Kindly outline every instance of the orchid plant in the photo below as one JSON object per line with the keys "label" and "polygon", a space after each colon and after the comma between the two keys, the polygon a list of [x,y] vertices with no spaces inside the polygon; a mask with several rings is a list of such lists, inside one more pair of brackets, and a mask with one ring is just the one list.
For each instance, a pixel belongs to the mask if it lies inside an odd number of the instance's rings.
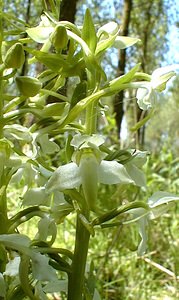
{"label": "orchid plant", "polygon": [[[156,94],[165,88],[167,81],[175,75],[173,67],[161,68],[153,72],[151,76],[140,71],[140,63],[124,75],[109,81],[101,65],[103,56],[108,47],[126,48],[138,42],[136,38],[120,36],[118,23],[110,22],[99,28],[95,26],[89,10],[85,13],[83,25],[79,27],[69,22],[58,20],[56,7],[52,5],[52,13],[45,11],[38,26],[30,28],[21,20],[8,18],[8,13],[1,11],[0,74],[0,91],[1,95],[0,106],[0,251],[0,299],[48,299],[48,294],[65,292],[68,300],[101,299],[86,270],[89,241],[95,234],[95,229],[108,224],[112,225],[115,218],[128,214],[131,222],[137,222],[141,239],[138,249],[138,255],[144,255],[147,247],[147,225],[150,220],[156,218],[169,209],[174,201],[179,200],[178,196],[158,191],[147,200],[136,201],[117,206],[109,211],[98,206],[98,197],[101,184],[110,185],[134,185],[146,188],[146,181],[142,168],[147,158],[147,152],[131,149],[115,150],[107,144],[106,137],[98,133],[98,117],[104,110],[102,99],[126,89],[137,89],[137,101],[141,109],[152,109],[160,104]],[[74,252],[53,246],[57,236],[57,227],[71,212],[76,214],[76,232]],[[20,198],[21,207],[18,212],[12,215],[8,210],[8,187],[23,181],[23,192]],[[30,56],[28,63],[33,71],[36,63],[41,63],[45,68],[37,77],[29,76],[19,76],[19,72],[25,60],[25,50]],[[32,239],[20,233],[19,226],[36,216],[39,218],[36,236]],[[2,19],[11,25],[16,21],[18,34],[13,40],[5,37],[12,32],[3,34]],[[60,134],[66,140],[63,159],[58,156],[58,166],[54,167],[49,158],[60,153],[60,147],[57,141]],[[71,96],[59,93],[71,77],[77,79]],[[32,125],[26,126],[19,122],[19,118],[27,115],[35,116],[35,120]],[[56,98],[52,104],[47,102],[49,95]],[[19,35],[25,31],[28,36],[23,38]],[[34,42],[42,46],[37,51]],[[12,83],[16,87],[9,89]]]}

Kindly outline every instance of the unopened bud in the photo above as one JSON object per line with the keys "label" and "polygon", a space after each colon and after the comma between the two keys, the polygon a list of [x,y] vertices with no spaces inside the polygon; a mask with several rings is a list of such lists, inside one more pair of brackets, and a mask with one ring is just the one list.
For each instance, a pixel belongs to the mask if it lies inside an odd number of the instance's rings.
{"label": "unopened bud", "polygon": [[59,25],[54,29],[56,30],[52,33],[51,37],[51,41],[56,50],[58,51],[67,47],[68,40],[68,36],[67,33],[66,28],[60,25]]}
{"label": "unopened bud", "polygon": [[40,90],[42,86],[41,82],[36,78],[35,78],[28,76],[20,76],[16,77],[16,83],[21,94],[21,95],[29,97],[32,97],[36,95]]}
{"label": "unopened bud", "polygon": [[17,43],[15,44],[9,48],[5,57],[4,63],[7,69],[8,68],[13,68],[17,69],[21,67],[24,63],[25,59],[25,55],[22,44],[21,43]]}

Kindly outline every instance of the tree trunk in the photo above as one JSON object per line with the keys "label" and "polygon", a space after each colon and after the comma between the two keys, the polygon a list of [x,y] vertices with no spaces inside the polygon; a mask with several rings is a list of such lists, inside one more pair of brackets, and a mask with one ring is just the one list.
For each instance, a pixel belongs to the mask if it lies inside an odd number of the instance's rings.
{"label": "tree trunk", "polygon": [[[114,101],[114,109],[116,122],[119,138],[120,136],[122,120],[124,114],[123,105],[124,92],[122,90],[120,93],[116,94]],[[126,36],[128,35],[130,19],[132,7],[132,0],[124,0],[123,16],[122,20],[121,33],[122,36]],[[118,67],[117,75],[120,76],[124,74],[125,73],[126,59],[126,51],[125,49],[123,50],[119,50],[119,54]]]}
{"label": "tree trunk", "polygon": [[[152,15],[151,11],[153,4],[153,2],[149,2],[148,7],[146,13],[146,24],[144,28],[143,29],[143,51],[141,67],[143,72],[148,72],[147,68],[148,56],[148,44],[150,36],[151,28],[151,19]],[[136,144],[141,147],[143,148],[144,147],[145,139],[145,126],[142,126],[136,133]],[[146,118],[147,112],[142,111],[137,105],[137,122],[141,121],[145,116]]]}
{"label": "tree trunk", "polygon": [[68,21],[74,23],[75,19],[77,4],[78,0],[63,0],[61,4],[60,15],[60,20],[63,20]]}

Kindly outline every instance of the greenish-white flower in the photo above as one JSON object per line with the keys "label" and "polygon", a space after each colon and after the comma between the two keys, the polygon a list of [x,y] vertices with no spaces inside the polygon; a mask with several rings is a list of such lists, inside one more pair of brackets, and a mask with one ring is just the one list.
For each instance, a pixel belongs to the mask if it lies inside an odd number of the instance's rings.
{"label": "greenish-white flower", "polygon": [[146,110],[156,106],[159,102],[159,97],[158,92],[162,92],[166,87],[167,82],[174,76],[176,75],[175,71],[179,66],[179,65],[175,64],[177,65],[172,65],[156,69],[152,74],[151,77],[151,81],[149,82],[145,81],[141,83],[140,87],[137,91],[136,97],[139,106],[142,110]]}
{"label": "greenish-white flower", "polygon": [[[86,166],[86,173],[88,173],[89,169],[92,159],[90,156],[86,156],[83,160],[83,164],[78,165],[74,162],[69,163],[65,165],[58,167],[49,180],[45,188],[50,192],[57,190],[62,191],[69,189],[77,188],[83,183],[84,170],[82,171],[85,162]],[[134,182],[129,175],[126,170],[124,166],[116,161],[110,161],[102,160],[99,164],[97,161],[96,173],[92,174],[89,179],[92,181],[97,176],[98,183],[107,184],[112,185],[110,184],[127,183],[134,183]]]}

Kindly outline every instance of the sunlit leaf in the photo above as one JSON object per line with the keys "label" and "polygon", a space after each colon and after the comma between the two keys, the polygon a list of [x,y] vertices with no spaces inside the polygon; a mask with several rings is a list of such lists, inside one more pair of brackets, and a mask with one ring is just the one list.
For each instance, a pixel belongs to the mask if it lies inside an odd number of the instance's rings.
{"label": "sunlit leaf", "polygon": [[92,52],[94,53],[95,49],[96,49],[97,41],[96,33],[95,28],[90,11],[87,9],[85,13],[83,26],[82,31],[82,37],[83,39],[87,44]]}

